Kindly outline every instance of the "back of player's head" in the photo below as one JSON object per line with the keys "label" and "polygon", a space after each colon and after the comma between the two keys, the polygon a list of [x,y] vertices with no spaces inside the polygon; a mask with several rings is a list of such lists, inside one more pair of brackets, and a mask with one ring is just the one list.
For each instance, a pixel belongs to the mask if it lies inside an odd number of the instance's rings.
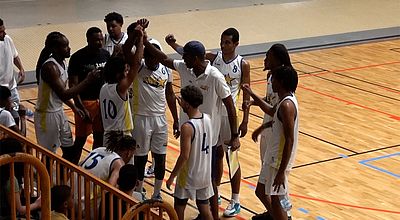
{"label": "back of player's head", "polygon": [[287,48],[282,44],[278,44],[280,43],[272,45],[268,52],[272,53],[276,61],[280,62],[280,65],[288,66],[292,66],[289,54]]}
{"label": "back of player's head", "polygon": [[91,27],[87,30],[86,35],[86,39],[89,39],[93,34],[102,33],[101,29],[97,27]]}
{"label": "back of player's head", "polygon": [[62,210],[66,208],[65,205],[66,201],[68,204],[68,201],[71,197],[71,189],[69,186],[65,185],[56,185],[51,188],[51,210]]}
{"label": "back of player's head", "polygon": [[137,179],[137,167],[131,164],[124,164],[126,165],[122,166],[119,172],[119,177],[117,183],[121,191],[128,191],[132,190],[135,187]]}
{"label": "back of player's head", "polygon": [[123,58],[119,56],[113,56],[107,61],[104,67],[103,77],[104,77],[105,82],[110,83],[118,83],[121,78],[121,75],[123,75],[125,70],[125,66],[126,62],[125,62],[124,58]]}
{"label": "back of player's head", "polygon": [[136,22],[134,22],[130,24],[127,28],[127,33],[129,34],[134,32],[136,27],[138,26],[138,23]]}
{"label": "back of player's head", "polygon": [[112,12],[108,14],[105,17],[104,22],[108,23],[109,22],[115,21],[121,25],[122,27],[123,23],[123,19],[122,15],[116,12]]}
{"label": "back of player's head", "polygon": [[111,132],[107,132],[106,137],[107,141],[105,146],[107,150],[114,152],[119,151],[134,150],[136,146],[136,142],[134,138],[128,135],[126,135],[121,131],[109,131]]}
{"label": "back of player's head", "polygon": [[239,41],[239,33],[237,29],[233,28],[229,28],[225,30],[221,35],[230,36],[232,37],[232,42],[235,43]]}
{"label": "back of player's head", "polygon": [[293,67],[289,66],[280,66],[272,71],[272,74],[273,80],[276,80],[280,82],[283,88],[284,87],[287,91],[294,92],[295,92],[298,84],[298,76],[296,71]]}
{"label": "back of player's head", "polygon": [[10,96],[11,98],[11,93],[8,87],[2,86],[0,86],[0,100],[3,101],[7,100]]}
{"label": "back of player's head", "polygon": [[181,96],[184,101],[194,108],[196,108],[202,104],[203,102],[203,95],[200,89],[192,85],[189,85],[181,89]]}
{"label": "back of player's head", "polygon": [[4,25],[4,21],[0,18],[0,26],[3,26]]}
{"label": "back of player's head", "polygon": [[50,57],[53,52],[54,49],[62,44],[62,40],[66,37],[62,33],[58,32],[55,31],[48,34],[45,41],[45,45],[41,52],[37,62],[36,69],[36,75],[37,83],[39,84],[40,75],[40,71],[42,66],[46,60]]}

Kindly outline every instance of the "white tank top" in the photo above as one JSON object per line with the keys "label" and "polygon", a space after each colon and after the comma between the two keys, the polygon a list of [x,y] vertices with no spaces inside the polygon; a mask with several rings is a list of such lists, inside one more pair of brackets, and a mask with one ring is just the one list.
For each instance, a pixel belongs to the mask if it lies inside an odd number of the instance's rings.
{"label": "white tank top", "polygon": [[128,97],[123,98],[118,94],[117,89],[117,84],[110,84],[106,83],[101,88],[99,97],[100,103],[101,113],[104,130],[105,134],[110,131],[122,131],[126,133],[130,133],[133,129],[132,116]]}
{"label": "white tank top", "polygon": [[294,126],[294,140],[292,150],[288,164],[286,170],[290,170],[293,166],[297,149],[298,139],[298,132],[299,126],[298,128],[299,116],[298,103],[294,93],[293,94],[285,97],[278,103],[273,119],[272,132],[271,146],[269,154],[266,159],[266,162],[275,168],[279,169],[280,164],[282,159],[285,140],[283,128],[282,123],[278,118],[278,113],[280,106],[282,102],[288,99],[294,103],[296,111],[296,116]]}
{"label": "white tank top", "polygon": [[172,74],[170,69],[159,63],[157,70],[153,71],[148,69],[143,60],[142,61],[142,65],[140,69],[137,77],[132,85],[133,95],[132,102],[132,110],[135,115],[152,116],[161,116],[165,114],[166,106],[166,99],[165,94],[166,86],[167,82],[172,82]]}
{"label": "white tank top", "polygon": [[[41,112],[55,112],[59,111],[63,109],[63,102],[47,83],[43,81],[42,77],[40,77],[38,92],[38,99],[35,108],[36,111]],[[50,57],[51,58],[47,59],[43,65],[49,62],[53,62],[57,67],[59,69],[60,75],[59,77],[64,84],[64,88],[68,87],[66,86],[68,77],[66,64],[64,60],[63,64],[64,62],[64,67],[59,64],[54,58]]]}
{"label": "white tank top", "polygon": [[[215,67],[223,74],[226,81],[230,89],[232,98],[235,106],[239,97],[240,91],[240,87],[242,76],[242,63],[243,57],[239,55],[238,55],[232,60],[228,62],[227,63],[224,59],[221,51],[219,51],[216,56],[212,64]],[[221,114],[225,116],[227,116],[228,115],[226,109],[227,108],[222,108],[222,110]]]}
{"label": "white tank top", "polygon": [[114,47],[117,45],[121,45],[122,46],[128,38],[128,34],[122,32],[122,36],[120,40],[118,41],[114,41],[116,40],[112,39],[108,33],[104,35],[104,44],[103,48],[106,50],[112,55],[114,51]]}
{"label": "white tank top", "polygon": [[212,133],[211,121],[209,115],[203,113],[201,118],[197,118],[189,119],[186,123],[190,124],[193,128],[194,132],[192,139],[191,149],[190,153],[189,158],[180,171],[177,177],[177,184],[181,187],[187,189],[200,189],[208,187],[211,183],[211,169],[212,147],[212,143],[211,139]]}
{"label": "white tank top", "polygon": [[[271,73],[267,80],[266,93],[266,102],[271,105],[274,106],[276,105],[279,99],[278,94],[274,92],[273,93],[272,84],[272,75]],[[269,115],[265,113],[264,116],[263,120],[263,124],[268,122],[272,120],[274,118]],[[267,130],[271,130],[267,128],[268,129],[264,129],[264,131]]]}
{"label": "white tank top", "polygon": [[121,159],[121,158],[117,153],[109,151],[107,151],[105,147],[100,147],[93,150],[90,153],[81,164],[80,166],[91,173],[92,174],[101,179],[104,181],[108,181],[109,178],[111,173],[111,169],[112,165],[115,160]]}

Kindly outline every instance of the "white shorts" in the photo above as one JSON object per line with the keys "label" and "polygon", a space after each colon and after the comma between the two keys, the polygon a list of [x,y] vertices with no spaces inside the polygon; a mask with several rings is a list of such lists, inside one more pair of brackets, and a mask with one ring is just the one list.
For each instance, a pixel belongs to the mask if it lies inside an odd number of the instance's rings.
{"label": "white shorts", "polygon": [[214,194],[213,189],[211,183],[208,187],[200,189],[186,189],[181,187],[177,184],[175,187],[174,196],[175,197],[179,199],[183,199],[200,200],[207,200],[213,196]]}
{"label": "white shorts", "polygon": [[224,143],[225,141],[229,141],[231,138],[231,132],[230,128],[229,117],[227,116],[221,116],[221,125],[218,139],[218,143],[217,146],[224,146],[224,150],[226,151],[226,146]]}
{"label": "white shorts", "polygon": [[73,141],[71,129],[66,116],[63,110],[58,111],[50,113],[46,112],[42,112],[40,113],[36,111],[34,113],[34,123],[36,136],[38,144],[52,151],[52,152],[56,152],[57,148],[61,146],[66,147],[73,146]]}
{"label": "white shorts", "polygon": [[265,194],[268,195],[283,195],[288,193],[288,186],[289,188],[288,182],[288,178],[290,171],[285,171],[285,176],[284,187],[280,186],[279,191],[274,191],[273,186],[272,186],[274,182],[278,169],[273,167],[269,165],[264,164],[262,167],[259,178],[258,182],[264,184],[265,186]]}
{"label": "white shorts", "polygon": [[161,116],[147,116],[135,115],[134,123],[133,138],[136,140],[137,146],[135,153],[136,156],[143,156],[147,155],[150,150],[154,153],[159,154],[166,154],[166,150],[168,141],[168,126],[167,121],[165,115]]}
{"label": "white shorts", "polygon": [[266,128],[261,132],[260,139],[260,154],[261,164],[263,164],[265,155],[268,147],[268,143],[271,141],[272,135],[272,128]]}
{"label": "white shorts", "polygon": [[11,94],[11,102],[14,102],[18,104],[19,106],[20,102],[20,98],[19,93],[17,89],[17,87],[14,88],[10,90]]}

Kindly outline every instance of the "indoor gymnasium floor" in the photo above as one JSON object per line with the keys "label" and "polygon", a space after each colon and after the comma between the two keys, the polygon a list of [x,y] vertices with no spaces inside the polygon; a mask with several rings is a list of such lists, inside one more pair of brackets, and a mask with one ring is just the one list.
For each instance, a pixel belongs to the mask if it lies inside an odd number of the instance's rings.
{"label": "indoor gymnasium floor", "polygon": [[[138,1],[133,4],[128,1],[70,1],[0,0],[0,16],[5,22],[8,34],[13,38],[28,75],[28,83],[32,78],[36,61],[48,32],[55,30],[62,31],[69,39],[73,52],[85,45],[84,33],[89,26],[97,26],[105,30],[103,16],[112,10],[127,16],[125,25],[140,17],[147,17],[151,22],[148,34],[161,41],[167,33],[174,33],[180,42],[196,39],[202,41],[208,49],[217,49],[221,32],[229,26],[237,27],[241,34],[239,53],[246,55],[251,64],[251,80],[253,90],[260,95],[265,94],[265,74],[262,70],[264,54],[272,42],[283,42],[291,51],[292,61],[299,75],[299,85],[296,92],[300,108],[300,128],[298,152],[295,166],[289,179],[291,196],[293,204],[292,214],[294,219],[400,219],[400,210],[396,201],[400,198],[400,136],[400,101],[399,97],[400,89],[400,2],[388,0],[342,1],[337,0],[315,1],[204,1],[189,2],[183,1]],[[241,191],[242,212],[235,218],[246,219],[264,210],[254,193],[260,167],[258,144],[251,141],[251,133],[262,121],[262,111],[252,108],[247,136],[241,140],[242,145],[240,154],[243,177]],[[179,142],[170,134],[167,157],[167,178],[179,153]],[[32,84],[20,87],[22,103],[33,109],[36,101],[36,85]],[[225,208],[231,196],[226,166],[221,188],[223,201],[221,211]],[[29,138],[35,140],[32,118],[28,120]],[[179,77],[174,73],[174,90],[179,93]],[[164,187],[164,200],[172,201],[171,192]],[[196,216],[196,210],[191,205],[188,209],[188,218]],[[73,112],[66,110],[73,128]],[[164,42],[164,49],[168,54],[173,52]],[[146,188],[150,191],[153,180],[149,179]],[[90,150],[91,138],[85,147]],[[167,111],[167,116],[171,125],[170,115]]]}

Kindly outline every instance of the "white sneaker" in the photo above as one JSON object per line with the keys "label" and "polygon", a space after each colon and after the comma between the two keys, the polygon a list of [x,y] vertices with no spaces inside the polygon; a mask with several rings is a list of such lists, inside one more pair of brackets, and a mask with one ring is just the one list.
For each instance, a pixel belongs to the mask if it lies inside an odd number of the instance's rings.
{"label": "white sneaker", "polygon": [[223,214],[226,217],[233,217],[240,213],[240,209],[241,209],[240,203],[236,203],[235,201],[231,200],[229,204],[225,210]]}
{"label": "white sneaker", "polygon": [[154,172],[154,168],[152,166],[148,166],[145,170],[144,176],[147,178],[154,178],[155,176]]}

